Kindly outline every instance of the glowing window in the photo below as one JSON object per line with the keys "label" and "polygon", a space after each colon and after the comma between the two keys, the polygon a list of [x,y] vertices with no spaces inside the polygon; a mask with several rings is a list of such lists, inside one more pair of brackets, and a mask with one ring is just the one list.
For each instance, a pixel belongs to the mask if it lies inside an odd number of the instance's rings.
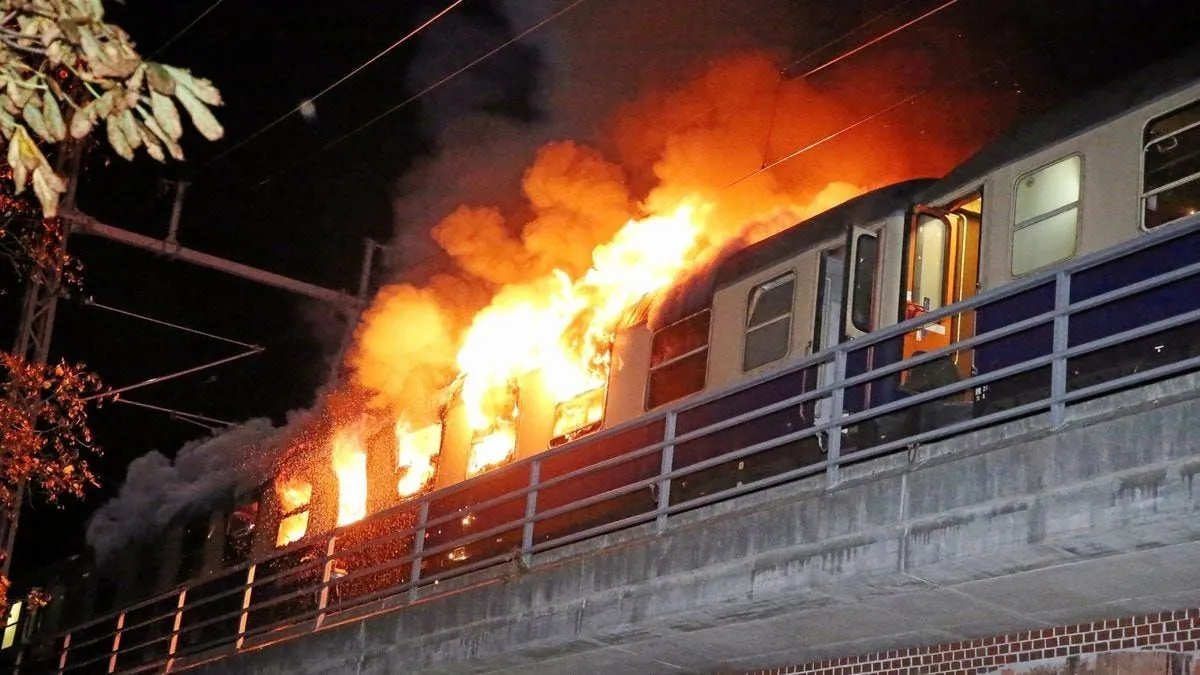
{"label": "glowing window", "polygon": [[1154,228],[1194,214],[1200,209],[1200,101],[1153,120],[1146,128],[1143,155],[1143,220],[1145,228]]}
{"label": "glowing window", "polygon": [[442,440],[442,425],[438,423],[415,430],[410,430],[407,422],[402,419],[397,422],[396,431],[397,450],[396,455],[397,493],[402,497],[410,497],[418,493],[429,484],[436,471],[435,461],[440,452]]}
{"label": "glowing window", "polygon": [[0,649],[7,649],[13,646],[16,640],[17,632],[21,610],[23,605],[23,601],[16,601],[10,607],[3,634],[2,642],[0,642]]}
{"label": "glowing window", "polygon": [[607,387],[600,387],[580,394],[569,400],[561,402],[555,407],[553,428],[550,447],[557,447],[596,430],[601,426],[604,415]]}
{"label": "glowing window", "polygon": [[790,273],[757,286],[751,291],[748,303],[743,361],[743,371],[747,372],[782,359],[788,352],[791,334],[791,321],[795,284],[795,275]]}
{"label": "glowing window", "polygon": [[656,331],[652,338],[650,364],[647,386],[646,407],[649,410],[702,390],[705,386],[711,312],[704,310]]}
{"label": "glowing window", "polygon": [[309,520],[309,512],[308,508],[312,495],[312,484],[300,478],[291,478],[277,482],[275,488],[284,517],[280,520],[275,546],[279,548],[300,540],[306,533]]}
{"label": "glowing window", "polygon": [[1015,220],[1012,249],[1012,275],[1021,275],[1073,256],[1076,249],[1080,197],[1081,157],[1073,155],[1024,175],[1017,181],[1015,199]]}
{"label": "glowing window", "polygon": [[305,510],[285,517],[280,522],[275,547],[280,548],[286,546],[303,538],[307,530],[309,518],[309,511]]}

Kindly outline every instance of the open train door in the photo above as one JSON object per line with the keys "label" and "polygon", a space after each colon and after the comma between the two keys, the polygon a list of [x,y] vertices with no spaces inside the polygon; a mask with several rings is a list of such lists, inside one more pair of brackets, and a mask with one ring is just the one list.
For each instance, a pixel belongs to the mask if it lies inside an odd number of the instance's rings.
{"label": "open train door", "polygon": [[[979,282],[979,260],[982,198],[977,192],[946,207],[917,206],[913,212],[909,229],[904,319],[911,319],[972,297],[976,294]],[[903,357],[907,358],[915,354],[940,349],[974,335],[975,324],[974,311],[967,311],[927,323],[904,336]],[[953,364],[959,378],[971,377],[973,367],[973,350],[962,350],[946,357]],[[914,387],[908,389],[925,389],[933,387]]]}

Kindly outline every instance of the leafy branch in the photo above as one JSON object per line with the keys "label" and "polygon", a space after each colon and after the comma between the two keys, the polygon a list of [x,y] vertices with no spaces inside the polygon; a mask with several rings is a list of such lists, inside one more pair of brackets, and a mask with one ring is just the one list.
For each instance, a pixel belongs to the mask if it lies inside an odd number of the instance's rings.
{"label": "leafy branch", "polygon": [[0,0],[0,133],[7,142],[7,160],[17,196],[30,185],[46,217],[54,217],[67,184],[49,164],[39,145],[84,138],[103,124],[108,143],[119,156],[131,161],[140,148],[157,161],[165,163],[167,155],[178,161],[184,157],[179,141],[183,133],[179,103],[201,135],[212,141],[222,137],[223,129],[209,108],[222,105],[221,93],[208,80],[194,76],[186,69],[142,60],[125,30],[105,22],[101,0]]}

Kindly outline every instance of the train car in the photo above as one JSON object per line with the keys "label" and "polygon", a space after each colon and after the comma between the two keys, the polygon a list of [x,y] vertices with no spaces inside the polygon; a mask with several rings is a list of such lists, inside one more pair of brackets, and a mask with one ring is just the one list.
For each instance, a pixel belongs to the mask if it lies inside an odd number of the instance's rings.
{"label": "train car", "polygon": [[[483,470],[468,463],[473,438],[460,405],[451,401],[439,422],[398,437],[392,425],[371,430],[366,441],[364,513],[387,512],[347,526],[337,492],[327,444],[298,447],[286,470],[258,490],[231,496],[212,511],[183,516],[155,547],[164,559],[156,573],[124,571],[120,600],[186,585],[188,602],[212,597],[212,602],[173,618],[198,627],[176,649],[195,648],[357,599],[374,597],[420,577],[426,583],[517,558],[528,537],[539,550],[646,520],[661,506],[691,508],[740,485],[752,485],[823,463],[833,438],[811,430],[849,413],[864,418],[837,437],[842,455],[882,444],[898,448],[911,437],[1046,397],[1052,378],[1050,364],[868,420],[871,409],[1049,354],[1055,346],[1047,324],[977,345],[964,341],[1056,310],[1053,269],[1176,224],[1200,209],[1200,54],[1192,54],[1113,85],[1006,135],[941,179],[910,181],[871,191],[762,241],[718,257],[684,302],[651,329],[643,315],[617,333],[608,385],[570,402],[551,402],[533,375],[512,384],[512,447],[506,461]],[[1156,321],[1200,308],[1200,282],[1189,278],[1072,315],[1066,347],[1082,345],[1130,328],[1149,327],[1142,339],[1070,359],[1065,376],[1074,390],[1192,355],[1199,334],[1195,322],[1167,330],[1151,330]],[[1162,272],[1200,264],[1200,233],[1191,233],[1073,275],[1068,300],[1087,300]],[[836,376],[829,349],[859,340],[841,367],[857,381],[837,401],[819,390]],[[396,448],[405,442],[420,444],[434,461],[421,481],[402,487],[413,474]],[[1014,295],[924,322],[921,316],[1005,287],[1022,289]],[[672,482],[670,494],[658,493],[665,437],[673,438],[672,470],[704,467]],[[254,581],[253,608],[230,609],[252,596],[229,592]],[[900,361],[936,351],[942,355],[901,371]],[[910,327],[882,341],[872,335],[906,320]],[[543,485],[534,503],[521,491],[533,476]],[[531,508],[540,516],[528,529],[518,524]],[[740,416],[768,408],[774,412],[747,422]],[[147,629],[169,635],[168,624],[150,622]],[[317,594],[304,591],[322,580],[329,585]],[[397,568],[381,561],[413,558]],[[816,391],[799,405],[786,401]],[[718,432],[688,436],[716,424]]]}

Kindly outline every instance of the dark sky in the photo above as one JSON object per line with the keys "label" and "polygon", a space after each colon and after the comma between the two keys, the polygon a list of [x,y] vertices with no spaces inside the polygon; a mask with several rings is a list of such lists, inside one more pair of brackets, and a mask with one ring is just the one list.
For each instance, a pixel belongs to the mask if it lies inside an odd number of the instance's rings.
{"label": "dark sky", "polygon": [[[189,179],[180,239],[185,245],[325,286],[352,289],[357,283],[364,236],[386,241],[393,233],[392,201],[399,176],[427,146],[418,122],[421,106],[408,107],[314,158],[319,148],[407,97],[406,74],[416,49],[401,47],[317,102],[315,123],[294,116],[221,160],[211,160],[384,48],[447,2],[340,2],[227,0],[156,57],[214,80],[228,104],[217,112],[228,133],[214,145],[190,133],[187,164],[162,167],[143,157],[131,164],[97,149],[86,160],[79,208],[108,223],[159,237],[165,233],[173,193],[164,180]],[[128,398],[236,421],[263,415],[281,421],[288,410],[309,406],[329,367],[327,360],[339,325],[314,305],[287,294],[106,242],[77,237],[70,247],[86,264],[85,292],[99,302],[266,346],[263,354],[217,370],[129,394]],[[939,29],[981,36],[971,47],[986,56],[1003,59],[1014,40],[1047,45],[1021,66],[1028,71],[1003,74],[1031,82],[1029,112],[1163,57],[1194,42],[1194,1],[1154,0],[1147,2],[1004,0],[1012,5],[999,26],[972,25],[973,11],[949,11],[933,21]],[[154,448],[169,454],[204,430],[127,406],[110,406],[94,414],[94,428],[106,454],[96,463],[104,485],[85,500],[59,508],[37,503],[23,515],[14,564],[16,575],[82,548],[85,517],[116,491],[128,461]],[[231,347],[85,307],[72,298],[61,305],[54,343],[55,355],[89,362],[111,386],[121,386],[230,354]],[[110,1],[110,20],[128,29],[147,56],[213,3],[209,0],[129,0],[123,6]],[[793,2],[812,23],[795,27],[794,53],[800,54],[902,0],[806,1]],[[526,85],[536,81],[538,60],[527,53],[505,77]],[[488,0],[469,0],[461,10],[494,22],[498,36],[506,29]],[[4,278],[9,295],[0,297],[0,326],[15,324],[14,299],[20,293]],[[539,114],[524,100],[500,100],[515,116],[536,123]],[[909,0],[899,14],[913,16],[937,2]],[[647,12],[685,0],[645,0],[633,6]],[[587,30],[587,3],[574,11],[572,26]],[[459,66],[474,58],[477,54],[461,53]],[[903,33],[892,40],[917,39]]]}

